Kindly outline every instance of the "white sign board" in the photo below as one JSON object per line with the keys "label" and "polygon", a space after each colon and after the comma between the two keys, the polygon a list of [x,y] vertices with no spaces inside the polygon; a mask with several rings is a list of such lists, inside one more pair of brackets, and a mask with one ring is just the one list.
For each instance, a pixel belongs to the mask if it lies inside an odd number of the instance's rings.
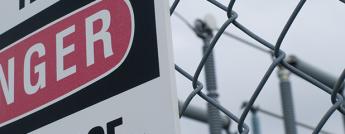
{"label": "white sign board", "polygon": [[56,133],[63,134],[179,134],[177,100],[175,87],[169,17],[168,1],[164,0],[85,0],[81,1],[67,0],[1,0],[0,5],[0,89],[0,134],[52,134]]}

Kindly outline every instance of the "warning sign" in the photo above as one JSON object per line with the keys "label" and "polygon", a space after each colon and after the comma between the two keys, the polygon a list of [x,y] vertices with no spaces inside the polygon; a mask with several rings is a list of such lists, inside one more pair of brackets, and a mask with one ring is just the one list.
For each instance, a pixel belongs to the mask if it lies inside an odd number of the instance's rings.
{"label": "warning sign", "polygon": [[52,133],[56,131],[60,133],[83,134],[115,134],[142,133],[159,134],[163,133],[174,134],[178,133],[177,122],[176,96],[174,91],[173,68],[169,35],[167,2],[156,0],[85,0],[81,1],[61,0],[4,0],[0,5],[5,7],[0,9],[0,18],[10,18],[1,23],[0,48],[0,133],[20,134],[25,133]]}

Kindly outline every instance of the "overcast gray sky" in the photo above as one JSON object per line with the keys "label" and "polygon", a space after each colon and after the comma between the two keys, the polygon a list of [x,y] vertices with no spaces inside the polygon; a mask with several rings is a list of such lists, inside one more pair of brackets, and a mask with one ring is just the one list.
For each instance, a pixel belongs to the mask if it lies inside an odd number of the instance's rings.
{"label": "overcast gray sky", "polygon": [[[313,65],[333,75],[338,77],[345,67],[345,15],[345,5],[337,0],[308,0],[299,14],[287,35],[283,43],[282,48],[288,54],[293,54]],[[271,58],[266,54],[249,47],[233,39],[222,36],[215,49],[216,66],[220,99],[221,104],[235,114],[239,116],[241,113],[240,107],[243,102],[248,100],[271,63]],[[273,43],[277,40],[278,36],[293,10],[299,1],[295,0],[238,0],[233,9],[239,14],[238,21],[265,39]],[[291,79],[295,105],[296,120],[315,126],[331,105],[330,96],[311,84],[292,74]],[[180,20],[173,16],[171,20],[172,26],[175,62],[183,68],[193,74],[201,58],[201,50],[202,42]],[[215,16],[219,27],[226,19],[226,13],[212,5],[205,0],[182,0],[176,11],[186,17],[191,24],[198,18],[203,18],[207,14],[211,14]],[[281,105],[277,75],[276,70],[272,76],[271,76],[255,104],[260,107],[281,115]],[[263,134],[277,134],[284,133],[283,121],[259,114]],[[181,124],[182,134],[208,134],[208,126],[188,119],[182,119]],[[337,111],[327,123],[323,129],[338,134],[344,133],[344,126],[340,115]],[[179,99],[185,99],[192,89],[191,83],[178,74],[176,74],[177,79],[178,95]],[[226,31],[233,33],[260,45],[231,25]],[[206,108],[206,103],[197,96],[191,104]],[[311,133],[311,131],[302,128],[298,128],[299,133]],[[228,0],[220,0],[221,3],[227,4]],[[250,125],[250,117],[245,121]],[[237,125],[233,125],[232,130],[236,129]],[[203,73],[200,80],[204,80]]]}

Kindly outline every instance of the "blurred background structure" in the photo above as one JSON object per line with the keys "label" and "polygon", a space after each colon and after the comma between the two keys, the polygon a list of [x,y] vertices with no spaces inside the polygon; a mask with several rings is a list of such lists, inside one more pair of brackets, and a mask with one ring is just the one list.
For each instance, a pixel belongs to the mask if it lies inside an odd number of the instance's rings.
{"label": "blurred background structure", "polygon": [[[257,134],[281,134],[289,132],[304,134],[313,132],[309,128],[316,127],[321,119],[333,104],[331,102],[331,96],[317,87],[280,67],[275,69],[264,86],[245,122],[250,128],[250,133]],[[303,67],[305,63],[309,65],[322,75],[327,86],[333,84],[340,75],[345,67],[345,4],[336,0],[310,0],[305,3],[288,32],[280,48],[287,54],[286,60],[293,60],[289,55],[295,55],[299,61],[297,65],[303,64],[299,69],[306,71],[316,71]],[[216,84],[217,98],[221,105],[238,117],[243,113],[243,104],[248,102],[272,61],[271,51],[241,31],[231,23],[224,33],[219,39],[213,51],[216,82],[211,84]],[[214,36],[223,23],[228,19],[226,12],[204,0],[181,0],[171,18],[175,59],[175,63],[189,73],[194,74],[204,54],[203,45],[210,40],[197,34],[194,28],[198,25],[197,19],[207,23],[212,31],[210,35]],[[252,1],[248,0],[237,0],[233,8],[238,15],[237,20],[253,32],[269,42],[276,42],[282,30],[296,6],[300,1],[270,0]],[[189,118],[181,117],[182,134],[210,134],[209,125]],[[336,111],[326,123],[323,129],[322,133],[345,134],[341,112]],[[176,73],[179,100],[185,100],[193,89],[192,83],[181,75]],[[190,104],[202,109],[197,111],[207,111],[207,102],[197,95]],[[201,73],[199,80],[207,87],[202,92],[207,93],[206,89],[210,84],[205,81],[205,73]],[[231,121],[230,132],[237,132],[237,123]],[[224,6],[229,4],[230,0],[219,0]],[[204,18],[210,15],[214,16],[214,22]],[[281,120],[284,115],[288,115],[290,120]],[[291,126],[291,122],[298,122],[297,127]],[[218,118],[226,122],[222,113]]]}

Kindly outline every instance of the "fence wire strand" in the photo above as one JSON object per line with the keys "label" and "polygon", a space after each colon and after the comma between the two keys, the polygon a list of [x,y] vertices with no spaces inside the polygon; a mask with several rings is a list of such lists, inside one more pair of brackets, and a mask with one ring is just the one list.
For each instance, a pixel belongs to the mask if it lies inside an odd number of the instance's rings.
{"label": "fence wire strand", "polygon": [[[286,53],[280,49],[284,39],[296,18],[306,2],[306,0],[300,0],[287,21],[274,45],[257,35],[237,21],[238,14],[233,10],[236,0],[230,0],[228,7],[215,0],[206,0],[211,4],[226,12],[228,18],[219,29],[212,29],[217,31],[216,35],[213,38],[209,46],[198,65],[193,75],[187,72],[179,66],[175,64],[176,71],[191,81],[193,90],[186,99],[180,111],[179,116],[181,118],[192,100],[197,95],[220,110],[232,120],[237,123],[237,131],[241,134],[249,134],[250,129],[244,121],[247,119],[247,116],[251,109],[255,108],[254,104],[264,87],[272,73],[277,66],[281,66],[310,83],[321,89],[331,95],[331,99],[332,105],[322,118],[313,132],[313,134],[319,133],[328,120],[336,110],[345,115],[345,110],[344,106],[345,102],[344,96],[341,94],[342,90],[340,87],[345,79],[345,70],[343,71],[333,89],[309,75],[291,65],[286,62]],[[202,92],[204,86],[198,79],[208,58],[222,35],[226,35],[263,52],[273,55],[273,61],[262,78],[249,100],[244,107],[242,114],[238,117],[214,100]],[[231,24],[265,47],[270,50],[267,50],[245,40],[226,31],[226,30]],[[191,30],[195,32],[194,26],[189,23],[182,15],[175,13],[175,15],[183,21]],[[172,15],[180,3],[180,0],[175,0],[170,9],[170,15]],[[227,134],[231,132],[226,129]],[[345,0],[339,0],[344,3],[345,3]]]}

